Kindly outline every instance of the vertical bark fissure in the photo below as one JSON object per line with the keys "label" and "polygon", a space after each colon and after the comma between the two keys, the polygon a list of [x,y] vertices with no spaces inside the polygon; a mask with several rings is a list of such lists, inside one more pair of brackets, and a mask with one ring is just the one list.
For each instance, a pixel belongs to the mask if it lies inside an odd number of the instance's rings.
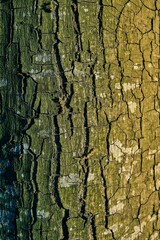
{"label": "vertical bark fissure", "polygon": [[59,183],[60,169],[60,158],[62,150],[62,146],[60,142],[60,132],[58,124],[57,116],[54,116],[54,120],[55,134],[54,138],[56,146],[56,154],[55,158],[56,168],[55,172],[56,176],[54,177],[53,188],[55,200],[57,204],[57,205],[60,209],[63,208],[63,207],[59,193],[58,188],[59,190],[58,181]]}
{"label": "vertical bark fissure", "polygon": [[106,178],[104,174],[102,163],[103,159],[99,160],[100,169],[101,179],[102,177],[103,189],[103,195],[104,201],[105,217],[105,225],[104,225],[106,229],[108,229],[108,225],[109,211],[109,200],[107,194],[107,183]]}
{"label": "vertical bark fissure", "polygon": [[71,7],[73,15],[73,26],[75,34],[75,43],[76,47],[75,60],[79,62],[81,62],[81,51],[83,51],[83,49],[81,37],[82,34],[80,28],[79,16],[78,7],[78,1],[76,0],[72,0]]}
{"label": "vertical bark fissure", "polygon": [[92,240],[97,240],[96,230],[95,219],[95,215],[91,214],[90,219],[91,228],[91,232]]}
{"label": "vertical bark fissure", "polygon": [[61,164],[60,159],[61,161],[62,146],[60,140],[60,130],[59,128],[57,116],[54,116],[54,120],[55,134],[55,141],[56,147],[55,160],[56,168],[55,172],[55,176],[53,180],[53,192],[55,200],[55,201],[57,205],[60,209],[64,209],[64,214],[62,220],[62,221],[63,239],[65,240],[69,239],[69,233],[67,223],[69,216],[69,210],[65,208],[64,207],[60,196],[59,189],[59,179],[61,172]]}
{"label": "vertical bark fissure", "polygon": [[102,48],[103,62],[103,67],[105,71],[106,63],[106,52],[104,43],[103,28],[103,6],[104,8],[103,0],[99,0],[98,5],[99,5],[98,18],[98,33],[99,35]]}
{"label": "vertical bark fissure", "polygon": [[81,167],[80,172],[82,172],[82,195],[80,197],[80,215],[84,221],[84,225],[86,224],[88,217],[86,215],[85,211],[86,207],[87,189],[87,183],[89,172],[89,168],[88,159],[87,154],[88,156],[89,142],[89,129],[88,125],[87,108],[87,103],[86,101],[84,107],[83,111],[83,115],[84,121],[83,125],[84,131],[84,150],[82,156],[80,160],[80,165]]}

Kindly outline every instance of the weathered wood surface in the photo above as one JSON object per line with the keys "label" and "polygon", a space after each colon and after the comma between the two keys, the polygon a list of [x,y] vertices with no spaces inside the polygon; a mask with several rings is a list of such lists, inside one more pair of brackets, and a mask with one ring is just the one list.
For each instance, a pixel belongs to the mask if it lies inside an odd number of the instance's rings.
{"label": "weathered wood surface", "polygon": [[19,239],[78,240],[109,240],[160,239],[160,219],[159,215],[160,187],[160,81],[160,37],[159,33],[160,23],[160,2],[156,0],[92,0],[86,1],[78,0],[54,0],[50,1],[38,0],[0,0],[0,207],[0,239],[5,240]]}

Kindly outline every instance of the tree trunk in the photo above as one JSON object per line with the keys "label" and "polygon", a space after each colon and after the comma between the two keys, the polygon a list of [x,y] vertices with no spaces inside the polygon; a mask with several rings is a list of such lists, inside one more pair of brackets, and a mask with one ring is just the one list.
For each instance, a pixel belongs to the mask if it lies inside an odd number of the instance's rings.
{"label": "tree trunk", "polygon": [[47,0],[0,0],[0,142],[0,239],[5,240],[19,239],[24,240],[30,239],[67,240],[109,240],[160,239],[159,201],[160,197],[160,89],[160,39],[159,35],[160,21],[160,2],[155,0],[93,0],[86,1],[78,0]]}

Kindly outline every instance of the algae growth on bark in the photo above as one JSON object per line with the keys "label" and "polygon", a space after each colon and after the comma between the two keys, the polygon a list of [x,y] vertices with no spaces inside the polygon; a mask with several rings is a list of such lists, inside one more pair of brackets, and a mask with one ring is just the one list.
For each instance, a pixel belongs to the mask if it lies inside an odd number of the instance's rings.
{"label": "algae growth on bark", "polygon": [[0,239],[5,240],[44,240],[109,240],[160,239],[160,146],[160,33],[160,2],[156,0],[88,0],[0,0],[0,7]]}

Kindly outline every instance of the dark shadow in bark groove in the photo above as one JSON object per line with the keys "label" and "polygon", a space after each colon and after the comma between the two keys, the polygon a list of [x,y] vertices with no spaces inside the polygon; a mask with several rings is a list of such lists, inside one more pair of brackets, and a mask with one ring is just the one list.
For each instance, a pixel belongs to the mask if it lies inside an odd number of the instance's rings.
{"label": "dark shadow in bark groove", "polygon": [[85,102],[83,113],[84,120],[84,124],[83,124],[85,132],[84,133],[84,151],[80,160],[80,164],[81,168],[80,173],[81,171],[83,175],[82,184],[83,182],[82,189],[82,195],[79,200],[80,200],[80,205],[81,203],[80,210],[80,215],[81,217],[84,221],[84,227],[87,222],[88,218],[85,213],[86,206],[87,190],[87,183],[89,172],[89,167],[88,160],[87,156],[89,151],[88,152],[89,144],[89,129],[88,125],[87,108],[87,102]]}
{"label": "dark shadow in bark groove", "polygon": [[56,168],[56,172],[55,176],[53,180],[53,192],[55,200],[57,205],[60,209],[64,209],[64,217],[62,219],[62,227],[64,240],[70,239],[69,238],[69,233],[67,225],[67,221],[69,217],[69,210],[64,208],[62,203],[61,200],[59,193],[59,188],[58,186],[59,178],[61,171],[60,162],[60,158],[62,150],[62,146],[60,140],[60,132],[58,123],[57,116],[54,116],[54,120],[55,134],[56,154],[55,158]]}
{"label": "dark shadow in bark groove", "polygon": [[60,132],[58,123],[57,116],[54,116],[54,120],[55,134],[55,138],[54,138],[56,146],[56,154],[55,158],[56,168],[56,176],[54,177],[53,188],[55,200],[57,204],[57,205],[60,209],[64,207],[63,206],[59,195],[58,187],[58,183],[60,174],[60,158],[62,150],[62,147],[60,141]]}
{"label": "dark shadow in bark groove", "polygon": [[81,36],[82,34],[80,28],[79,16],[78,7],[78,1],[76,0],[72,0],[71,8],[73,13],[73,21],[74,25],[75,39],[75,45],[77,48],[77,52],[76,50],[75,57],[76,61],[81,62],[81,54],[80,56],[81,51],[83,51]]}
{"label": "dark shadow in bark groove", "polygon": [[92,240],[97,240],[96,231],[95,219],[95,215],[91,214],[90,215],[91,219],[90,220],[91,230]]}
{"label": "dark shadow in bark groove", "polygon": [[71,84],[70,87],[70,93],[67,98],[66,101],[65,105],[67,105],[65,106],[69,109],[68,118],[69,122],[70,122],[71,135],[70,138],[73,134],[74,127],[72,117],[73,109],[70,105],[71,100],[73,95],[74,95],[74,91],[73,84]]}
{"label": "dark shadow in bark groove", "polygon": [[67,79],[64,72],[61,62],[61,61],[58,45],[60,42],[58,38],[57,34],[55,34],[56,43],[53,44],[53,47],[55,59],[55,64],[54,62],[55,66],[54,67],[56,75],[59,86],[60,86],[60,90],[62,90],[62,93],[64,96],[67,95],[67,89],[66,91],[67,83]]}
{"label": "dark shadow in bark groove", "polygon": [[63,240],[68,240],[69,238],[69,233],[67,223],[67,221],[69,217],[69,209],[65,209],[64,216],[62,220],[62,224],[63,234],[64,237]]}
{"label": "dark shadow in bark groove", "polygon": [[105,176],[103,171],[102,160],[104,159],[99,160],[99,161],[101,176],[103,184],[103,189],[104,193],[103,191],[104,196],[104,200],[105,214],[105,228],[108,229],[108,225],[109,209],[109,202],[107,194],[107,184]]}

